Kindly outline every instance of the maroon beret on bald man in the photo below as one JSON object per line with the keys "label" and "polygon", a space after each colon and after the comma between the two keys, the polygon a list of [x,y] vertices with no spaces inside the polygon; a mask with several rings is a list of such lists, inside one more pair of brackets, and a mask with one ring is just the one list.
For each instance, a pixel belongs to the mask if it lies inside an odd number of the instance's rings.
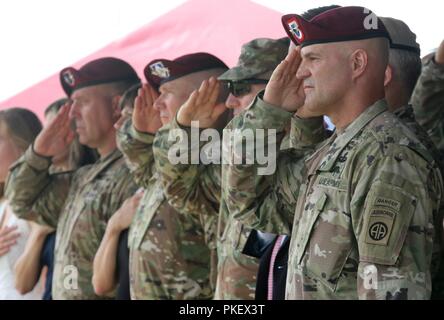
{"label": "maroon beret on bald man", "polygon": [[161,85],[165,83],[182,77],[192,73],[212,69],[228,69],[228,66],[218,58],[208,53],[199,52],[199,53],[188,54],[177,58],[173,60],[161,59],[156,59],[148,63],[144,70],[145,77],[150,85],[157,90],[158,90]]}
{"label": "maroon beret on bald man", "polygon": [[326,11],[316,16],[309,21],[296,14],[288,14],[283,16],[281,20],[284,28],[290,38],[294,43],[303,47],[314,44],[367,39],[380,37],[384,37],[391,41],[390,36],[381,20],[369,10],[363,7],[352,6],[348,7],[340,7]]}
{"label": "maroon beret on bald man", "polygon": [[141,81],[134,69],[126,62],[120,59],[111,57],[106,57],[91,61],[83,66],[78,70],[72,67],[67,67],[60,72],[60,79],[63,89],[69,98],[73,92],[78,89],[90,86],[115,82],[125,81],[137,83]]}

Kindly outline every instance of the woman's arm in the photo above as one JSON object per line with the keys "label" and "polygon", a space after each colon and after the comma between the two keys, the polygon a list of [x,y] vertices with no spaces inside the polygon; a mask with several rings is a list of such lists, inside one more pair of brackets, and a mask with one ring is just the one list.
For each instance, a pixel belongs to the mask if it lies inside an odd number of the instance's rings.
{"label": "woman's arm", "polygon": [[112,291],[116,285],[116,264],[119,239],[121,232],[129,227],[138,206],[140,200],[143,194],[142,192],[138,192],[132,197],[127,199],[117,211],[110,219],[107,225],[106,231],[99,248],[94,259],[93,268],[93,276],[92,281],[95,292],[99,296],[104,295]]}
{"label": "woman's arm", "polygon": [[25,294],[33,290],[40,277],[42,267],[40,262],[41,260],[41,255],[46,236],[54,230],[50,228],[36,224],[38,223],[29,222],[31,230],[31,232],[26,244],[24,251],[16,263],[14,268],[15,274],[15,284],[16,288],[21,294]]}

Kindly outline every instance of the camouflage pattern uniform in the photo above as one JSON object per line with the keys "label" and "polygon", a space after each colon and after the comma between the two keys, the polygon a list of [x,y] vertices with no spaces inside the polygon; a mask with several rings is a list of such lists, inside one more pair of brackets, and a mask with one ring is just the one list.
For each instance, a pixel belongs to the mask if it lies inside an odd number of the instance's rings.
{"label": "camouflage pattern uniform", "polygon": [[[163,127],[158,133],[154,142],[154,150],[157,167],[162,176],[165,193],[168,197],[170,204],[179,210],[191,216],[194,215],[217,219],[217,252],[218,260],[216,292],[215,299],[253,299],[254,295],[258,263],[257,259],[242,254],[242,250],[250,231],[240,223],[230,218],[221,194],[221,186],[224,182],[221,178],[221,166],[214,164],[204,165],[170,164],[168,157],[168,153],[174,143],[167,140],[171,129],[182,129],[188,137],[191,137],[190,129],[181,127],[175,120],[170,124]],[[186,152],[192,152],[190,147]],[[213,235],[216,236],[216,229]]]}
{"label": "camouflage pattern uniform", "polygon": [[154,135],[138,132],[132,125],[132,121],[127,120],[117,134],[119,148],[124,152],[126,161],[137,182],[145,191],[130,227],[128,243],[130,251],[130,289],[132,299],[212,299],[214,292],[216,253],[214,238],[216,222],[215,218],[198,217],[194,215],[186,215],[177,211],[166,202],[159,176],[154,167],[153,146]]}
{"label": "camouflage pattern uniform", "polygon": [[442,190],[442,183],[440,173],[428,152],[411,132],[386,110],[386,102],[380,101],[369,108],[342,132],[330,139],[308,162],[308,184],[301,191],[297,206],[292,241],[290,247],[287,286],[287,298],[306,299],[428,299],[431,293],[431,268],[432,252],[437,240],[434,228],[434,221],[440,205]]}
{"label": "camouflage pattern uniform", "polygon": [[[437,149],[437,156],[440,161],[441,172],[444,173],[444,124],[442,110],[441,110],[444,105],[444,66],[437,64],[434,60],[434,53],[424,58],[421,75],[418,80],[412,95],[411,101],[414,111],[414,115],[417,121],[426,131],[428,135],[433,142]],[[441,277],[433,282],[433,298],[444,299],[444,257],[441,260],[440,270],[438,274]],[[442,216],[437,225],[442,226]],[[441,254],[444,256],[444,250]]]}
{"label": "camouflage pattern uniform", "polygon": [[[241,299],[253,299],[255,294],[256,278],[258,267],[258,259],[245,255],[242,251],[252,229],[233,218],[229,213],[227,208],[224,190],[226,185],[224,166],[216,164],[171,164],[168,158],[168,153],[175,143],[167,140],[170,130],[181,129],[187,137],[191,137],[190,129],[179,126],[176,120],[158,132],[154,145],[156,164],[163,181],[166,195],[171,205],[180,211],[189,214],[196,214],[217,217],[217,241],[218,271],[215,298],[228,300]],[[263,39],[256,39],[244,45],[237,65],[217,78],[223,81],[241,81],[245,79],[268,79],[276,66],[286,56],[289,40],[286,38],[277,40]],[[193,146],[189,142],[186,152],[191,155]],[[201,149],[206,143],[195,144]],[[225,128],[230,130],[230,124]]]}
{"label": "camouflage pattern uniform", "polygon": [[[293,225],[289,255],[286,299],[429,299],[431,292],[431,271],[432,251],[439,245],[434,228],[434,220],[438,214],[443,186],[440,173],[430,154],[409,129],[387,110],[386,101],[382,100],[370,107],[345,129],[324,142],[312,156],[306,159],[307,181],[300,187]],[[264,119],[264,127],[280,129],[282,124],[289,116],[287,112],[276,108],[265,113],[272,116]],[[237,176],[242,170],[242,166],[234,166],[229,175],[231,191],[236,188]],[[256,110],[251,110],[252,114],[244,117],[245,123],[257,120]],[[234,210],[242,213],[233,201]],[[291,172],[291,165],[287,166],[287,173]],[[239,184],[237,190],[243,191]]]}
{"label": "camouflage pattern uniform", "polygon": [[[120,207],[124,200],[135,192],[136,186],[125,164],[121,153],[117,149],[102,159],[91,165],[85,166],[73,172],[49,174],[50,160],[35,153],[31,145],[26,152],[11,168],[6,187],[6,194],[14,211],[20,218],[33,220],[57,229],[52,293],[54,299],[98,299],[92,286],[93,260],[104,234],[108,220]],[[76,272],[78,273],[76,284]]]}
{"label": "camouflage pattern uniform", "polygon": [[[245,130],[270,129],[276,129],[277,135],[276,146],[272,146],[270,141],[262,141],[256,136],[256,144],[261,146],[262,142],[267,148],[275,148],[278,152],[276,160],[276,171],[271,175],[258,175],[258,164],[246,165],[232,165],[226,166],[226,174],[227,182],[223,192],[226,192],[227,205],[230,213],[235,219],[254,229],[269,233],[290,235],[300,186],[306,179],[306,171],[304,159],[314,151],[318,144],[328,138],[329,132],[325,129],[322,117],[307,119],[301,119],[286,111],[272,106],[263,101],[263,92],[260,92],[253,102],[251,107],[239,117],[234,118],[230,124],[231,128],[239,130],[239,134]],[[286,127],[290,122],[290,132],[286,134]]]}
{"label": "camouflage pattern uniform", "polygon": [[437,64],[434,60],[434,55],[426,57],[422,67],[422,71],[412,95],[411,101],[417,122],[425,129],[440,152],[441,156],[444,156],[444,123],[443,119],[444,93],[444,66]]}

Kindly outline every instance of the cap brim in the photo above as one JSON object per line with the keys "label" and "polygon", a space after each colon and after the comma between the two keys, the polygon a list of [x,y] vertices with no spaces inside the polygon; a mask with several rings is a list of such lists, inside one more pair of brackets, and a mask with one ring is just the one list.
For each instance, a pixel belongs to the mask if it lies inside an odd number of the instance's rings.
{"label": "cap brim", "polygon": [[230,69],[225,72],[218,77],[218,80],[225,81],[238,81],[251,78],[256,74],[249,73],[245,68],[238,66]]}

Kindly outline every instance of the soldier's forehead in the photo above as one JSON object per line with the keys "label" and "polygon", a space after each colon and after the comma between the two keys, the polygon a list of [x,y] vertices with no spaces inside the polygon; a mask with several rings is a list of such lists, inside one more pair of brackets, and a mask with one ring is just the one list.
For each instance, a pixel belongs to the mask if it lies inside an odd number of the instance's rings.
{"label": "soldier's forehead", "polygon": [[2,119],[0,119],[0,136],[3,137],[8,137],[8,128],[6,122]]}
{"label": "soldier's forehead", "polygon": [[331,44],[314,44],[312,45],[303,47],[302,49],[301,47],[301,55],[302,57],[313,54],[320,54],[324,52],[326,51],[324,50],[335,50],[333,49],[336,47]]}
{"label": "soldier's forehead", "polygon": [[183,77],[169,81],[161,85],[159,88],[160,91],[167,91],[185,89],[188,83],[187,78],[188,80],[187,76],[183,76]]}
{"label": "soldier's forehead", "polygon": [[78,89],[73,92],[71,98],[74,99],[78,99],[83,98],[92,97],[102,92],[102,86],[100,85],[96,85],[94,86],[90,86]]}

